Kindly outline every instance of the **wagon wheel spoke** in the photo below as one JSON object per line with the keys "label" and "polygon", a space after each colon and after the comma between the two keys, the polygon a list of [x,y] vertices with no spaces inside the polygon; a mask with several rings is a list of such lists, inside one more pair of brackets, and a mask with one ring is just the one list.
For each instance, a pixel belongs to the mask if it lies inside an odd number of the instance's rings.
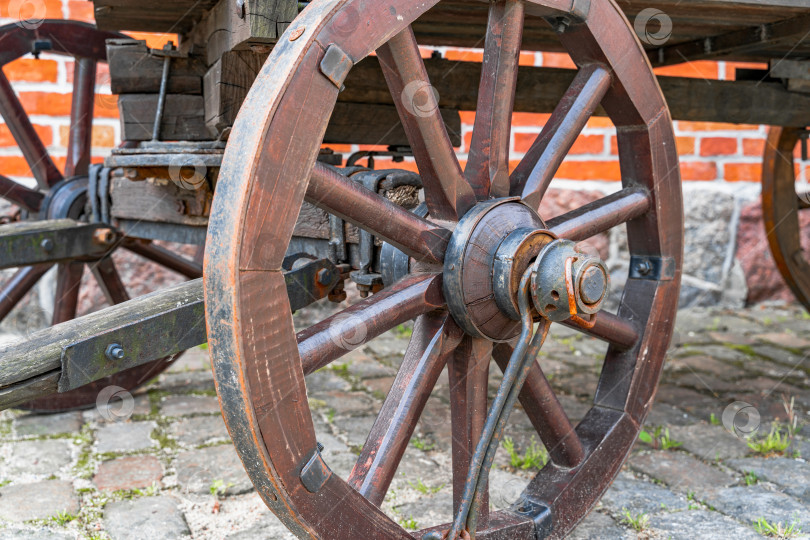
{"label": "wagon wheel spoke", "polygon": [[461,332],[446,312],[439,314],[428,314],[420,316],[415,322],[413,334],[399,371],[372,428],[356,464],[347,482],[377,506],[381,504],[389,487],[427,401],[449,356],[461,339]]}
{"label": "wagon wheel spoke", "polygon": [[39,212],[44,196],[42,193],[23,186],[12,180],[4,176],[0,175],[0,197],[26,210],[31,213],[35,213]]}
{"label": "wagon wheel spoke", "polygon": [[[448,366],[451,406],[453,501],[453,510],[456,514],[461,504],[471,460],[485,423],[487,412],[487,397],[489,370],[489,365],[493,347],[491,341],[465,336],[455,352],[450,358]],[[488,490],[480,500],[481,509],[478,518],[479,529],[486,529],[488,520]]]}
{"label": "wagon wheel spoke", "polygon": [[449,138],[445,124],[441,116],[435,91],[431,85],[412,29],[408,27],[378,49],[377,54],[390,91],[412,149],[424,186],[426,199],[431,216],[436,219],[456,220],[475,204],[475,194],[465,179]]}
{"label": "wagon wheel spoke", "polygon": [[126,249],[140,256],[191,279],[196,279],[202,276],[202,265],[197,262],[191,261],[160,246],[150,243],[145,243],[139,240],[128,239],[121,245]]}
{"label": "wagon wheel spoke", "polygon": [[74,62],[74,77],[69,138],[65,171],[65,176],[87,175],[91,159],[93,111],[95,97],[96,61],[88,58],[80,58]]}
{"label": "wagon wheel spoke", "polygon": [[56,285],[55,300],[52,324],[54,325],[74,319],[76,315],[80,289],[84,268],[84,263],[78,262],[59,263]]}
{"label": "wagon wheel spoke", "polygon": [[44,145],[36,132],[5,74],[0,69],[0,113],[18,145],[40,188],[45,190],[62,180],[63,176],[50,157]]}
{"label": "wagon wheel spoke", "polygon": [[93,275],[107,300],[110,305],[118,304],[126,301],[130,299],[129,295],[111,256],[107,256],[90,266]]}
{"label": "wagon wheel spoke", "polygon": [[362,228],[384,239],[407,254],[418,259],[433,262],[442,262],[451,231],[434,224],[395,204],[383,197],[366,189],[339,172],[320,163],[316,163],[307,190],[307,201]]}
{"label": "wagon wheel spoke", "polygon": [[593,326],[589,328],[581,326],[569,320],[562,323],[562,324],[580,332],[587,336],[602,340],[616,347],[620,350],[625,350],[633,348],[638,341],[639,333],[635,325],[631,322],[607,311],[602,310],[595,317],[595,322]]}
{"label": "wagon wheel spoke", "polygon": [[587,239],[609,230],[616,226],[646,214],[650,209],[652,202],[648,192],[642,188],[634,187],[624,189],[552,219],[547,222],[549,230],[562,238],[574,241],[579,241]]}
{"label": "wagon wheel spoke", "polygon": [[511,175],[511,194],[516,195],[522,194],[524,201],[533,208],[537,209],[551,181],[582,130],[600,103],[611,84],[611,74],[603,65],[591,64],[580,69],[575,78],[539,135]]}
{"label": "wagon wheel spoke", "polygon": [[16,273],[9,279],[2,290],[0,290],[0,323],[4,319],[52,266],[48,264],[31,266],[18,269]]}
{"label": "wagon wheel spoke", "polygon": [[[539,364],[535,361],[519,395],[520,403],[548,451],[552,462],[560,466],[570,468],[579,465],[586,455],[581,442]],[[514,349],[509,344],[500,344],[494,347],[493,356],[501,371],[505,370]]]}
{"label": "wagon wheel spoke", "polygon": [[514,103],[523,28],[524,6],[522,0],[498,0],[490,5],[488,25],[474,127],[465,174],[479,200],[485,199],[489,196],[500,197],[509,195],[509,157],[512,111]]}
{"label": "wagon wheel spoke", "polygon": [[444,305],[441,289],[441,277],[436,274],[411,274],[392,286],[298,333],[297,340],[304,373],[309,374],[327,365],[345,354],[398,325],[441,307]]}

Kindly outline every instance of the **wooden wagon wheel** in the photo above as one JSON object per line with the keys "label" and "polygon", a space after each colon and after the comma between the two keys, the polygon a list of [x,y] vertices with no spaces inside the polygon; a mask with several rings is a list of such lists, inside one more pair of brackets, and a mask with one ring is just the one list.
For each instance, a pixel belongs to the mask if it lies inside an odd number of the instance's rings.
{"label": "wooden wagon wheel", "polygon": [[[0,68],[25,54],[44,52],[73,56],[75,61],[70,129],[65,171],[59,170],[39,137],[8,80],[0,69],[0,113],[30,168],[37,184],[36,190],[26,187],[0,174],[0,196],[21,208],[26,221],[39,223],[43,231],[65,219],[84,221],[90,161],[97,63],[106,61],[106,39],[125,37],[120,34],[100,31],[90,24],[68,21],[45,21],[30,28],[25,24],[13,24],[0,27]],[[58,324],[75,318],[85,264],[89,267],[109,303],[118,304],[130,298],[111,257],[112,252],[123,243],[111,228],[99,240],[110,245],[101,258],[62,259],[53,263],[21,267],[0,290],[0,322],[4,319],[52,266],[58,265],[54,310],[51,324]],[[98,394],[105,387],[113,385],[130,390],[155,376],[166,366],[166,359],[128,370],[78,389],[29,402],[21,407],[41,411],[56,411],[95,405]],[[201,266],[155,246],[131,243],[125,245],[139,254],[191,278],[201,277]],[[5,269],[10,261],[0,261]]]}
{"label": "wooden wagon wheel", "polygon": [[778,268],[785,281],[795,296],[806,308],[810,310],[810,266],[801,244],[800,211],[810,208],[810,193],[797,194],[794,159],[794,151],[803,129],[775,127],[770,129],[764,156],[762,186],[763,221],[771,252]]}
{"label": "wooden wagon wheel", "polygon": [[[482,82],[469,162],[462,172],[441,119],[410,24],[438,1],[326,0],[311,3],[282,36],[251,90],[233,130],[224,159],[209,226],[204,280],[209,343],[223,415],[244,465],[263,500],[296,535],[305,539],[414,538],[379,509],[437,376],[447,364],[451,389],[454,497],[458,509],[470,457],[484,422],[489,358],[505,364],[518,323],[506,314],[515,303],[515,280],[533,260],[518,250],[508,273],[494,266],[493,253],[519,230],[535,233],[546,228],[560,237],[578,241],[626,223],[631,272],[617,314],[599,312],[594,328],[581,331],[611,342],[591,410],[574,430],[536,361],[520,399],[551,456],[512,509],[488,516],[485,504],[478,521],[478,538],[563,537],[593,506],[621,468],[651,405],[676,314],[680,281],[683,217],[678,164],[670,115],[645,54],[620,10],[612,0],[584,2],[497,0],[491,2]],[[373,233],[412,257],[412,272],[387,289],[295,335],[280,265],[304,199]],[[430,217],[424,219],[403,210],[316,161],[325,128],[348,70],[376,50],[421,175]],[[332,473],[320,457],[303,377],[410,318],[417,322],[400,370],[348,481]],[[547,16],[579,68],[578,76],[523,161],[509,174],[508,160],[511,114],[524,16]],[[623,190],[545,223],[535,213],[551,179],[585,123],[600,103],[617,126]]]}

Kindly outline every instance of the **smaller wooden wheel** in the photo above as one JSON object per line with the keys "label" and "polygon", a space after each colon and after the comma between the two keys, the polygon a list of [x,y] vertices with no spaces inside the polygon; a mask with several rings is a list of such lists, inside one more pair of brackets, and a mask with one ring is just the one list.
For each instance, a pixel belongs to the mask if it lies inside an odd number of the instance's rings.
{"label": "smaller wooden wheel", "polygon": [[783,278],[799,302],[810,311],[810,263],[801,243],[801,211],[810,209],[810,192],[797,193],[794,157],[795,148],[803,129],[775,127],[770,129],[764,156],[762,186],[763,221],[771,252]]}
{"label": "smaller wooden wheel", "polygon": [[[0,27],[0,68],[31,52],[45,52],[75,57],[71,118],[65,168],[60,170],[37,133],[8,79],[0,69],[0,113],[21,151],[37,183],[36,188],[25,187],[0,173],[0,197],[21,208],[21,220],[42,231],[62,226],[67,219],[77,223],[87,222],[86,206],[89,177],[97,63],[106,62],[106,39],[125,37],[120,34],[100,31],[90,24],[70,21],[45,21],[31,29],[15,24]],[[111,227],[100,231],[99,242],[109,247],[100,256],[67,258],[43,264],[23,266],[0,288],[0,322],[4,319],[53,266],[58,266],[52,320],[53,326],[76,317],[85,267],[89,268],[109,304],[116,304],[129,300],[129,294],[110,255],[121,245],[146,258],[191,278],[201,277],[201,265],[158,247],[121,238]],[[130,390],[152,378],[167,365],[165,359],[128,370],[78,389],[27,403],[21,407],[41,411],[54,411],[93,406],[102,388],[113,385]],[[17,267],[11,260],[2,259],[0,268]],[[0,234],[14,235],[14,230],[3,230]]]}

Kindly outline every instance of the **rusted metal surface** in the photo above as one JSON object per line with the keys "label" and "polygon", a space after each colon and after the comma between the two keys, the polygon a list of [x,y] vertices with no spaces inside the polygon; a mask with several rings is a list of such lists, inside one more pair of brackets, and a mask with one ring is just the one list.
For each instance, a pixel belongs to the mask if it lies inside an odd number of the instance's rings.
{"label": "rusted metal surface", "polygon": [[810,310],[810,266],[802,248],[799,214],[803,206],[802,201],[796,192],[794,162],[794,152],[802,130],[793,128],[770,128],[764,156],[762,183],[762,197],[763,221],[771,252],[783,278],[797,299]]}
{"label": "rusted metal surface", "polygon": [[[378,508],[442,360],[447,342],[441,321],[457,323],[463,333],[448,355],[453,443],[454,508],[460,508],[471,459],[485,423],[488,373],[494,342],[516,335],[505,330],[516,323],[495,300],[494,279],[510,284],[498,290],[511,291],[514,272],[524,273],[533,257],[518,257],[519,263],[494,265],[500,244],[517,229],[545,230],[543,220],[534,213],[551,177],[589,116],[600,104],[617,127],[624,190],[550,222],[560,237],[578,242],[617,226],[627,226],[631,257],[674,262],[674,275],[628,279],[627,291],[617,313],[580,313],[581,304],[597,304],[602,297],[587,270],[568,265],[569,285],[560,292],[570,316],[572,298],[582,332],[611,342],[591,412],[575,429],[565,417],[542,372],[530,366],[523,400],[555,456],[529,486],[514,511],[489,516],[486,489],[479,489],[476,538],[561,538],[595,505],[622,465],[650,405],[672,329],[679,288],[683,215],[672,125],[663,97],[644,53],[618,7],[609,0],[576,3],[560,0],[517,1],[500,0],[478,7],[489,11],[485,48],[488,72],[482,76],[471,163],[463,174],[437,111],[437,103],[411,29],[437,1],[327,0],[311,3],[281,38],[251,90],[228,141],[209,224],[204,281],[209,342],[224,417],[248,473],[265,502],[296,535],[303,538],[413,538]],[[283,289],[282,264],[305,198],[427,262],[398,265],[412,273],[362,302],[295,335]],[[348,58],[355,64],[376,50],[390,92],[405,127],[424,186],[427,218],[410,216],[315,162],[327,123],[347,69],[336,70]],[[421,317],[402,368],[348,483],[318,465],[318,482],[300,472],[318,453],[303,377],[409,318]],[[518,200],[486,202],[490,195],[505,196],[504,141],[508,142],[517,53],[526,10],[527,14],[567,18],[568,24],[556,24],[560,45],[572,55],[581,73],[532,155],[518,167],[531,173],[511,187],[513,196],[530,198],[531,208]],[[339,51],[339,62],[323,61],[327,50]],[[347,21],[365,31],[347,33]],[[423,533],[450,529],[439,524]]]}

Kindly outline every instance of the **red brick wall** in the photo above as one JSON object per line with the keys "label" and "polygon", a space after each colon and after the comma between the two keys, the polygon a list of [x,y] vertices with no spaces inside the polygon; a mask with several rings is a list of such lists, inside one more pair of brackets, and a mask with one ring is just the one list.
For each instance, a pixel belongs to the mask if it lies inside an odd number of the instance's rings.
{"label": "red brick wall", "polygon": [[[11,82],[41,138],[46,145],[57,166],[63,167],[66,153],[73,77],[73,59],[67,57],[43,53],[38,61],[29,55],[4,66],[3,71]],[[86,0],[0,0],[0,24],[15,24],[21,19],[68,19],[93,22],[93,3]],[[109,93],[109,74],[105,65],[100,65],[97,77],[97,94],[93,132],[94,160],[99,163],[120,140],[120,131],[116,100]],[[18,149],[7,128],[0,117],[0,174],[20,179],[31,177],[30,170]],[[177,37],[137,33],[131,33],[135,37],[148,40],[153,47],[161,47],[165,41]]]}
{"label": "red brick wall", "polygon": [[[677,122],[676,129],[683,179],[689,181],[758,182],[761,171],[760,160],[767,129],[762,126]],[[3,70],[12,82],[44,141],[59,165],[65,156],[72,76],[72,60],[54,55],[43,54],[41,59],[22,58],[6,66]],[[618,181],[620,177],[614,128],[607,118],[594,118],[588,124],[558,174],[559,179]],[[66,18],[93,21],[92,3],[87,0],[30,0],[26,2],[0,0],[0,16],[5,24],[27,17]],[[118,142],[120,135],[114,98],[102,96],[109,93],[109,77],[105,68],[101,66],[98,79],[98,91],[101,96],[97,101],[94,134],[95,156],[98,161]],[[512,141],[512,157],[515,163],[520,159],[545,122],[547,115],[515,114]],[[737,64],[722,62],[697,62],[690,64],[659,69],[661,74],[712,79],[732,79]],[[13,177],[29,177],[28,168],[5,127],[0,123],[0,172]],[[574,67],[567,55],[555,53],[522,53],[520,64],[553,67]],[[462,134],[464,142],[459,151],[460,160],[465,160],[475,113],[462,113]],[[466,51],[455,49],[441,49],[447,59],[481,61],[481,51]],[[136,37],[147,38],[152,46],[161,46],[171,35],[153,35],[134,33]],[[342,147],[343,152],[358,148]],[[807,175],[806,170],[802,170],[802,181]],[[9,12],[17,6],[16,13]]]}

